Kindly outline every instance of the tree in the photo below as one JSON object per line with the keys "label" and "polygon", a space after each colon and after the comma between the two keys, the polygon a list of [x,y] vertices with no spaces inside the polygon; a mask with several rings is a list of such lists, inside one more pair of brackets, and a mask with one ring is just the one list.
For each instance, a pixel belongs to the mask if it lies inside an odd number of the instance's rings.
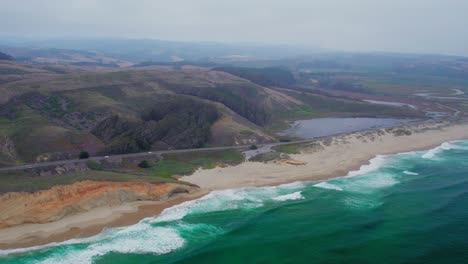
{"label": "tree", "polygon": [[150,168],[151,166],[150,164],[147,160],[143,160],[137,165],[141,168]]}
{"label": "tree", "polygon": [[81,151],[79,155],[79,159],[88,159],[90,156],[88,152],[86,151]]}

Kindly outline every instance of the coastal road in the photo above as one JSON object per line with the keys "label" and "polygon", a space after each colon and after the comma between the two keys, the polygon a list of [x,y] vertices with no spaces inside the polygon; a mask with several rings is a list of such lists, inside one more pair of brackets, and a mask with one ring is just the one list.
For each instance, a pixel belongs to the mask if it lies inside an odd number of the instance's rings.
{"label": "coastal road", "polygon": [[[0,168],[0,172],[15,171],[32,169],[45,168],[51,166],[58,166],[70,164],[85,163],[89,160],[98,161],[115,159],[124,158],[145,157],[158,156],[163,154],[178,153],[197,152],[218,150],[241,149],[246,149],[245,155],[247,159],[249,159],[257,154],[269,151],[273,147],[283,145],[288,145],[308,143],[332,137],[348,134],[350,133],[339,133],[340,134],[335,134],[311,139],[307,139],[295,141],[257,144],[258,150],[249,150],[250,145],[229,146],[219,147],[184,149],[153,151],[115,155],[91,157],[87,159],[80,159],[64,160],[49,162],[34,163],[16,166]],[[420,121],[393,126],[393,128],[419,124],[427,122],[431,122],[431,120]],[[351,133],[373,131],[381,128],[375,128],[371,129],[352,132]]]}
{"label": "coastal road", "polygon": [[[164,154],[175,153],[197,152],[208,151],[220,150],[239,149],[247,149],[252,145],[241,145],[237,146],[214,147],[206,148],[182,149],[172,150],[152,151],[137,153],[121,154],[117,155],[101,156],[91,157],[87,159],[80,159],[64,160],[49,162],[45,162],[28,164],[17,166],[0,168],[0,172],[13,171],[32,169],[43,168],[51,166],[58,166],[70,164],[85,163],[89,160],[98,161],[123,158],[146,157],[156,156]],[[302,140],[298,141],[284,142],[257,144],[257,147],[262,148],[266,147],[270,149],[272,147],[281,145],[296,144],[306,143],[315,141],[321,138],[315,138],[313,139]]]}

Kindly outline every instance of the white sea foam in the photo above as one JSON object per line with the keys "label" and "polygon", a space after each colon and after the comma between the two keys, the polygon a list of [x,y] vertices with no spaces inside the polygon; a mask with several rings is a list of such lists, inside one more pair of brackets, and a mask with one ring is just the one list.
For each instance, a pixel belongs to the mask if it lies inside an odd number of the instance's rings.
{"label": "white sea foam", "polygon": [[373,176],[366,179],[366,183],[365,185],[372,188],[384,188],[392,186],[400,182],[396,179],[395,179],[394,175],[386,173],[380,173],[376,176]]}
{"label": "white sea foam", "polygon": [[403,171],[404,174],[409,175],[419,175],[419,173],[408,171],[404,170],[406,171]]}
{"label": "white sea foam", "polygon": [[365,197],[348,196],[350,197],[346,197],[343,201],[346,206],[355,209],[371,209],[376,207],[382,205],[382,202],[378,200],[374,199],[364,198]]}
{"label": "white sea foam", "polygon": [[86,238],[80,238],[72,239],[61,242],[54,242],[47,244],[43,245],[24,248],[23,248],[0,250],[0,256],[4,256],[12,254],[17,254],[32,251],[44,250],[45,249],[54,247],[59,246],[73,245],[75,244],[92,243],[101,240],[105,239],[108,237],[112,236],[109,231],[113,229],[108,229],[97,235]]}
{"label": "white sea foam", "polygon": [[449,150],[452,148],[452,144],[448,142],[446,142],[441,145],[435,148],[429,150],[422,155],[422,158],[428,159],[432,159],[438,154],[444,151],[445,150]]}
{"label": "white sea foam", "polygon": [[285,189],[298,189],[305,188],[306,186],[305,182],[296,181],[296,182],[289,183],[276,186],[276,188]]}
{"label": "white sea foam", "polygon": [[144,223],[140,223],[129,227],[109,229],[101,234],[89,238],[73,239],[58,243],[52,243],[41,246],[0,251],[0,255],[6,255],[22,253],[30,251],[44,250],[59,246],[66,246],[78,244],[84,245],[89,244],[87,247],[80,249],[67,249],[67,251],[56,253],[44,260],[36,261],[31,262],[44,264],[55,263],[88,264],[92,263],[94,258],[104,255],[111,252],[128,253],[144,253],[165,254],[181,247],[185,244],[185,240],[179,235],[176,229],[165,227],[153,227]]}
{"label": "white sea foam", "polygon": [[347,176],[347,177],[351,177],[361,175],[370,173],[379,169],[385,164],[385,161],[387,156],[383,155],[377,155],[376,157],[370,160],[369,159],[369,164],[365,165],[362,165],[359,170],[354,171],[350,171]]}
{"label": "white sea foam", "polygon": [[399,183],[399,181],[395,178],[393,174],[389,173],[380,172],[375,174],[367,176],[348,178],[343,180],[344,189],[349,192],[358,193],[371,193],[383,188],[387,188]]}
{"label": "white sea foam", "polygon": [[304,199],[300,191],[289,194],[281,195],[273,198],[273,200],[279,201],[283,201],[294,200]]}
{"label": "white sea foam", "polygon": [[[189,214],[205,213],[237,209],[262,207],[265,202],[304,199],[299,189],[304,188],[305,184],[300,181],[288,184],[266,187],[254,187],[214,191],[196,200],[188,201],[165,209],[160,215],[144,219],[137,224],[126,227],[109,229],[93,237],[81,239],[74,239],[58,243],[53,243],[42,246],[10,250],[0,250],[0,256],[23,253],[57,247],[77,244],[84,245],[83,249],[67,249],[65,255],[53,255],[43,263],[51,263],[58,262],[69,263],[91,263],[94,258],[111,252],[132,253],[147,253],[164,254],[183,246],[185,240],[178,234],[178,230],[185,224],[181,220]],[[178,221],[170,224],[179,227],[154,227],[155,223]]]}
{"label": "white sea foam", "polygon": [[163,210],[159,216],[145,220],[151,223],[164,222],[183,219],[186,215],[238,209],[251,208],[257,208],[263,206],[265,201],[271,200],[271,198],[286,195],[291,195],[291,191],[304,188],[306,185],[302,182],[295,182],[277,186],[261,187],[253,187],[233,189],[218,191],[213,191],[206,195],[196,200],[188,201]]}
{"label": "white sea foam", "polygon": [[163,210],[159,216],[146,220],[152,223],[172,221],[183,219],[186,215],[190,214],[205,213],[219,211],[232,210],[240,208],[254,208],[263,206],[263,196],[277,195],[274,187],[265,187],[263,188],[247,188],[231,189],[220,191],[213,191],[206,195],[196,200],[188,201]]}
{"label": "white sea foam", "polygon": [[325,182],[321,182],[321,183],[316,184],[313,186],[320,188],[326,189],[330,189],[339,191],[343,191],[344,190],[340,187],[336,185],[329,183]]}
{"label": "white sea foam", "polygon": [[153,227],[147,226],[144,230],[144,232],[137,232],[125,235],[117,235],[110,239],[98,242],[91,245],[84,249],[69,249],[64,255],[63,252],[57,253],[45,260],[37,263],[45,264],[54,263],[89,264],[87,263],[92,263],[95,258],[112,252],[125,253],[143,253],[166,254],[180,248],[185,244],[185,240],[179,235],[176,229],[165,227]]}
{"label": "white sea foam", "polygon": [[439,146],[435,148],[429,150],[422,155],[422,158],[429,159],[433,159],[439,154],[444,151],[455,149],[460,150],[468,150],[468,147],[464,146],[457,145],[456,143],[461,141],[450,141],[452,142],[447,142],[443,143]]}

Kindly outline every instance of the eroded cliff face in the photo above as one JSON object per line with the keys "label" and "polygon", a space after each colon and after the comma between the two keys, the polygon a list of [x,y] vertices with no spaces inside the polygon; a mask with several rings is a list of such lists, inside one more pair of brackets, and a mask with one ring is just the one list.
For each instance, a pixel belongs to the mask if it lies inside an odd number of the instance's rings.
{"label": "eroded cliff face", "polygon": [[57,186],[47,190],[30,193],[7,193],[0,196],[0,228],[2,228],[27,223],[45,223],[55,221],[74,213],[87,211],[94,208],[104,206],[113,206],[135,201],[162,201],[167,199],[174,195],[184,193],[191,193],[199,188],[190,186],[173,183],[160,183],[156,184],[141,182],[110,182],[82,181],[71,185]]}

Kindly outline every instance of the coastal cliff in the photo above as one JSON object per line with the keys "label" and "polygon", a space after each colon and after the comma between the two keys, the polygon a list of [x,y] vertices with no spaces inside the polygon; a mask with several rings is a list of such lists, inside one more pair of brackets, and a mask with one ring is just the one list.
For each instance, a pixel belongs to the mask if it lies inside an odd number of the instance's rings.
{"label": "coastal cliff", "polygon": [[80,212],[84,212],[94,208],[106,206],[114,206],[129,202],[138,201],[163,201],[177,194],[188,193],[194,192],[197,188],[193,186],[171,183],[161,183],[155,184],[143,182],[110,182],[82,181],[70,185],[56,186],[50,189],[32,193],[16,192],[7,193],[0,196],[0,228],[3,228],[26,223],[45,223],[55,221],[67,216]]}

